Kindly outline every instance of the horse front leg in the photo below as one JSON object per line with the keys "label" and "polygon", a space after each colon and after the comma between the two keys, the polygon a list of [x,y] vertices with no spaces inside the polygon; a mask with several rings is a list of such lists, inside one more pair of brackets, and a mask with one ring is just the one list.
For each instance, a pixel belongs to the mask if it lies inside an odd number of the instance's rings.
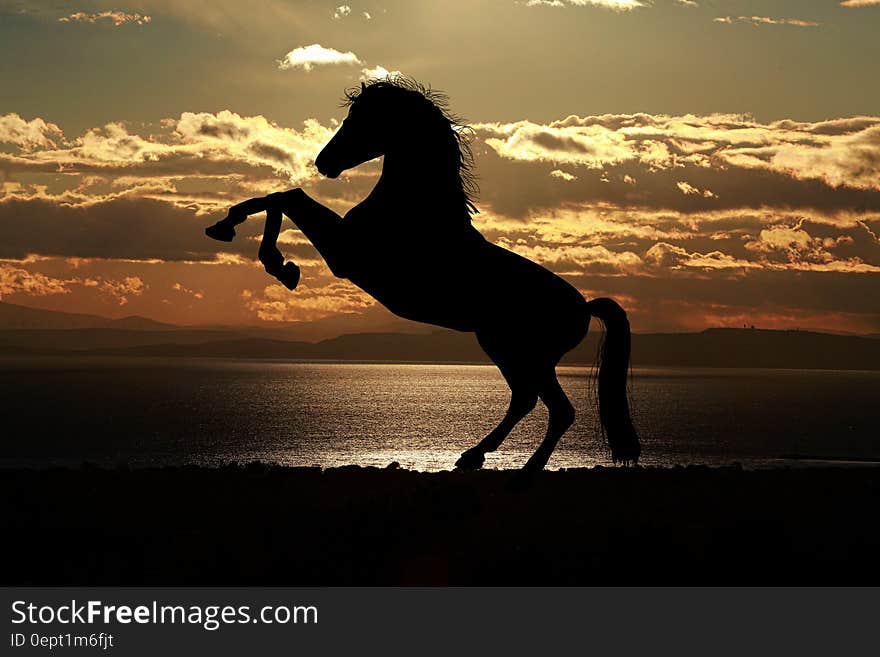
{"label": "horse front leg", "polygon": [[244,222],[248,216],[264,211],[267,213],[264,231],[259,252],[259,258],[267,273],[276,278],[290,290],[296,289],[300,276],[299,266],[292,262],[284,263],[284,258],[277,246],[277,242],[283,218],[282,209],[283,194],[271,194],[265,197],[253,198],[231,207],[226,218],[205,229],[206,235],[216,240],[230,242],[235,236],[234,227]]}
{"label": "horse front leg", "polygon": [[244,222],[249,215],[267,211],[266,226],[260,251],[260,258],[269,273],[279,278],[290,290],[294,288],[299,278],[299,270],[294,263],[284,263],[276,244],[282,221],[282,213],[287,215],[319,252],[335,276],[346,279],[351,259],[347,245],[349,241],[343,236],[344,222],[339,215],[312,199],[302,190],[298,188],[248,200],[231,207],[226,218],[204,230],[209,237],[223,241],[231,241],[235,236],[234,227]]}
{"label": "horse front leg", "polygon": [[290,191],[271,195],[267,198],[276,197],[283,211],[312,244],[324,260],[335,277],[348,278],[356,259],[351,237],[346,228],[345,222],[339,215],[310,197],[302,189],[295,189]]}
{"label": "horse front leg", "polygon": [[226,217],[205,229],[206,236],[219,241],[231,242],[236,236],[235,227],[245,221],[249,216],[263,211],[277,204],[277,199],[269,200],[275,194],[264,197],[257,197],[235,205],[230,208]]}
{"label": "horse front leg", "polygon": [[272,275],[291,291],[297,287],[300,277],[300,269],[294,262],[285,262],[282,254],[277,246],[277,241],[280,231],[283,218],[282,210],[276,205],[268,208],[266,212],[266,220],[259,253],[259,259],[268,274]]}

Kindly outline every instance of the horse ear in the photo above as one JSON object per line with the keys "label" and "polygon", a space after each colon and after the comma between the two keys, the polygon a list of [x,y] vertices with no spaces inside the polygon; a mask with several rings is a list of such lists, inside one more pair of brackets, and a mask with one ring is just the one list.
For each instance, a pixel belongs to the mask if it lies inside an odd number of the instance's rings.
{"label": "horse ear", "polygon": [[362,80],[361,85],[361,90],[362,94],[366,89],[366,86],[364,82]]}

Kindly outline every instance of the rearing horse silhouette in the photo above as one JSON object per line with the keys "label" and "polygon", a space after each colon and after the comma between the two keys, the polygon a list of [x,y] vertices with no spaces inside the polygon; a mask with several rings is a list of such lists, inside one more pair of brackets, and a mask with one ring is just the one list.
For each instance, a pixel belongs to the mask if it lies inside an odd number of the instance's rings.
{"label": "rearing horse silhouette", "polygon": [[268,212],[259,258],[267,271],[293,290],[300,276],[297,266],[285,260],[275,244],[285,213],[315,246],[335,276],[348,279],[400,317],[476,334],[479,344],[498,367],[512,391],[509,408],[498,426],[456,461],[460,469],[480,469],[486,453],[494,451],[541,398],[549,410],[547,436],[523,468],[525,475],[543,469],[562,435],[574,423],[575,411],[558,381],[555,369],[562,356],[585,339],[592,315],[601,319],[606,327],[598,376],[599,417],[614,462],[637,462],[641,447],[630,417],[626,389],[630,350],[630,328],[625,312],[613,299],[586,300],[576,288],[544,267],[487,241],[471,223],[475,186],[471,171],[473,162],[463,126],[446,109],[446,97],[403,76],[375,80],[347,92],[348,117],[315,160],[318,171],[329,178],[383,155],[382,175],[369,195],[342,218],[297,189],[252,199],[232,207],[226,218],[205,230],[208,236],[229,242],[235,235],[234,227],[256,212]]}

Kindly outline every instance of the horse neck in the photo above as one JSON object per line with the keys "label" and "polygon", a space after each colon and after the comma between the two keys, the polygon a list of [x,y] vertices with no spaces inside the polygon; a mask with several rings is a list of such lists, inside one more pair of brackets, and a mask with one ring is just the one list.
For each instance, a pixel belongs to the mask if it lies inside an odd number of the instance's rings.
{"label": "horse neck", "polygon": [[461,199],[461,192],[457,170],[450,170],[449,159],[436,157],[434,150],[422,142],[416,145],[403,145],[388,151],[384,157],[382,173],[378,185],[387,201],[395,200],[407,204],[415,204],[422,207],[450,212],[460,209],[464,212]]}

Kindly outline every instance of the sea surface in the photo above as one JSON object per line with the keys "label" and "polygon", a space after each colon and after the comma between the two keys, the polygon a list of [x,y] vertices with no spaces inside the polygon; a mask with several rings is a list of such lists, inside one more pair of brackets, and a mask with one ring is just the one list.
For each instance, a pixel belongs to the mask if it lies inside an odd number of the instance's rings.
{"label": "sea surface", "polygon": [[[83,461],[111,467],[195,464],[212,466],[259,461],[298,466],[387,465],[394,461],[407,468],[429,471],[452,469],[459,452],[473,445],[502,419],[509,397],[507,386],[495,367],[474,365],[356,364],[198,359],[92,358],[0,359],[0,399],[2,403],[0,467],[79,466]],[[631,394],[635,420],[643,439],[643,465],[740,464],[746,467],[768,467],[827,462],[856,463],[880,459],[880,372],[845,371],[672,368],[634,369]],[[548,466],[553,469],[611,464],[599,433],[588,368],[561,367],[560,379],[578,411],[578,420],[562,441]],[[513,468],[522,465],[541,440],[548,417],[541,404],[486,461],[486,468]]]}

